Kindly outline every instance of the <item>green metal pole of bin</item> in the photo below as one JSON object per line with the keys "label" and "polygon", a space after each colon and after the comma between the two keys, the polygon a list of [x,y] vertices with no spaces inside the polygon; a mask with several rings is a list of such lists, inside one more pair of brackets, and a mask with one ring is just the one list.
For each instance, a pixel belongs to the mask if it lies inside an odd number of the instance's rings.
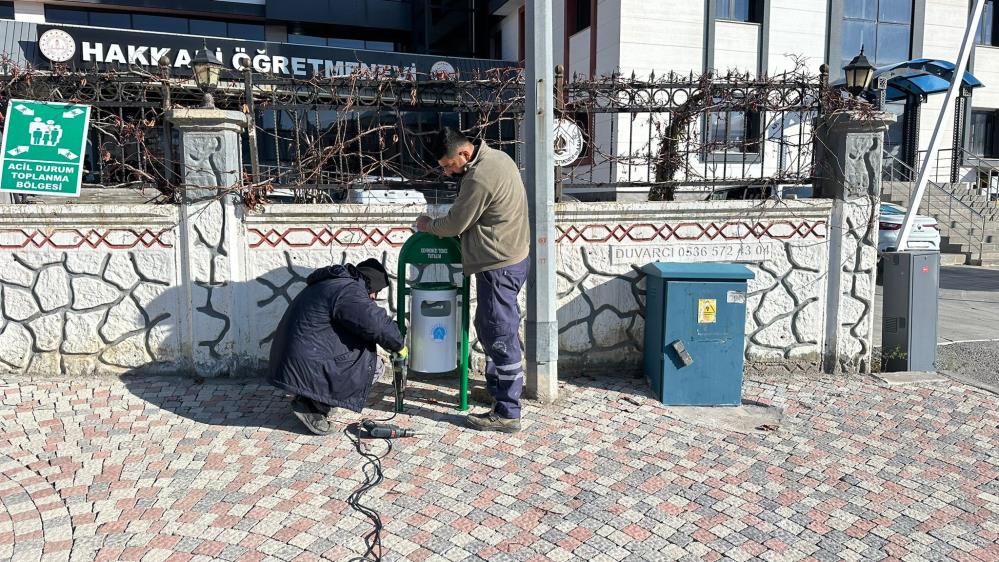
{"label": "green metal pole of bin", "polygon": [[[439,264],[448,266],[461,264],[461,252],[459,240],[455,238],[440,238],[427,233],[416,233],[408,239],[401,249],[398,264],[397,291],[397,322],[400,331],[405,338],[407,334],[407,296],[411,296],[414,291],[457,291],[449,270],[447,283],[418,283],[410,288],[407,279],[407,266],[412,265],[428,265]],[[460,349],[457,369],[460,377],[459,410],[464,411],[468,409],[469,331],[469,304],[470,285],[469,278],[462,274],[461,303]],[[416,355],[426,352],[417,341],[417,337],[410,337],[410,368],[419,364],[422,358]],[[445,326],[435,326],[433,330],[433,340],[447,341],[447,332]],[[400,392],[396,404],[396,412],[402,412],[404,407]],[[426,310],[422,309],[418,313],[436,314],[432,304]],[[441,301],[439,311],[442,315],[447,305]],[[411,322],[415,320],[416,311],[411,311]],[[457,306],[456,301],[450,306]]]}

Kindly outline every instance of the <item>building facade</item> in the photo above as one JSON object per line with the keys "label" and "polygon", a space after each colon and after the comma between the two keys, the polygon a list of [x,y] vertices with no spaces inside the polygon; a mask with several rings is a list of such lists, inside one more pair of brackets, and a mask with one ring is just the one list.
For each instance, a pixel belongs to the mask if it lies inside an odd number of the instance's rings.
{"label": "building facade", "polygon": [[[816,76],[823,62],[829,65],[831,82],[843,77],[842,67],[863,49],[876,68],[918,58],[955,61],[974,0],[702,0],[554,0],[554,60],[566,68],[569,79],[632,74],[640,78],[676,72],[680,75],[735,72],[771,76],[800,67]],[[952,149],[954,138],[971,153],[988,159],[999,158],[999,11],[994,0],[988,1],[968,68],[985,86],[975,89],[965,106],[964,127],[955,137],[951,120],[945,126],[942,148]],[[918,150],[926,150],[944,95],[931,95],[921,102],[918,119],[913,120],[918,133],[902,139],[904,103],[889,104],[887,109],[900,117],[891,129],[887,143],[889,151],[900,153],[900,144],[914,140]],[[523,58],[524,0],[492,0],[492,13],[503,18],[496,28],[502,30],[502,53],[508,58]],[[729,119],[730,134],[751,135],[760,131],[749,118]],[[608,125],[592,124],[594,142],[620,142],[620,138],[607,141]],[[619,137],[627,128],[617,127]]]}
{"label": "building facade", "polygon": [[[478,0],[94,0],[84,1],[22,0],[0,2],[0,72],[13,72],[17,68],[130,71],[137,76],[158,77],[168,73],[177,89],[194,90],[191,62],[205,47],[223,63],[223,89],[231,95],[244,95],[244,70],[253,70],[257,82],[263,79],[321,79],[342,76],[417,78],[423,80],[456,77],[471,79],[490,69],[514,67],[516,62],[492,59],[496,45],[490,32],[496,17],[490,15],[486,4]],[[382,156],[386,151],[375,133],[387,117],[362,108],[349,114],[325,108],[292,105],[257,110],[257,159],[264,173],[292,184],[333,184],[333,178],[304,180],[298,171],[303,152],[334,138],[354,139],[358,153],[370,149]],[[105,169],[99,147],[111,146],[121,160],[136,166],[142,150],[103,137],[93,129],[85,150],[88,173],[84,183],[116,183],[128,179]],[[428,133],[443,125],[460,126],[462,117],[455,113],[402,112],[394,116],[401,131]],[[391,145],[407,163],[422,147]],[[124,107],[120,109],[123,121],[140,118],[140,108]],[[146,146],[152,146],[160,128],[147,130]],[[363,175],[359,162],[349,168],[354,175]]]}
{"label": "building facade", "polygon": [[475,0],[167,0],[161,1],[111,0],[62,1],[58,0],[20,0],[0,2],[0,17],[24,22],[74,25],[115,29],[320,46],[477,58],[492,58],[491,16],[483,3]]}
{"label": "building facade", "polygon": [[[490,31],[494,17],[475,0],[279,0],[186,0],[168,1],[104,0],[85,2],[49,0],[0,1],[0,47],[13,63],[44,69],[57,62],[73,69],[144,67],[158,68],[164,54],[175,73],[190,72],[189,61],[200,47],[207,46],[218,54],[223,63],[237,71],[248,65],[258,72],[293,76],[348,75],[359,68],[373,73],[412,71],[426,76],[433,72],[458,72],[499,66],[495,60],[485,64],[474,62],[489,60],[495,50]],[[39,43],[42,34],[59,27],[58,38]],[[49,57],[44,48],[56,46],[56,59]],[[69,49],[62,58],[59,49]],[[445,64],[433,67],[442,58]]]}
{"label": "building facade", "polygon": [[[176,77],[190,73],[190,61],[204,45],[215,52],[228,68],[289,77],[342,76],[357,72],[393,75],[473,75],[480,70],[516,64],[525,60],[525,0],[21,0],[0,2],[0,51],[15,64],[47,68],[56,62],[78,69],[132,67],[158,74],[164,61]],[[604,0],[553,0],[555,61],[565,66],[567,77],[625,76],[726,74],[730,71],[756,76],[773,76],[799,67],[815,76],[821,64],[829,64],[831,82],[841,78],[843,66],[863,48],[876,67],[919,58],[954,60],[972,0]],[[806,137],[811,115],[804,113],[775,125],[762,113],[725,111],[706,116],[698,126],[705,140],[742,141],[750,148],[742,153],[709,154],[690,163],[710,174],[781,176],[783,167],[798,166],[809,157],[806,148],[785,140]],[[943,148],[999,160],[999,9],[989,0],[978,34],[969,69],[986,87],[976,88],[963,108],[956,135],[951,121],[945,124]],[[633,138],[652,138],[665,123],[656,116],[602,114],[587,118],[589,176],[607,184],[652,182],[650,166],[612,160],[598,163],[595,153],[620,154],[633,151]],[[931,94],[916,107],[897,101],[886,108],[900,116],[889,132],[888,151],[910,158],[925,149],[944,96]],[[640,199],[646,196],[641,186],[618,190]],[[44,34],[55,29],[62,40],[38,43]],[[279,116],[260,126],[281,129]]]}

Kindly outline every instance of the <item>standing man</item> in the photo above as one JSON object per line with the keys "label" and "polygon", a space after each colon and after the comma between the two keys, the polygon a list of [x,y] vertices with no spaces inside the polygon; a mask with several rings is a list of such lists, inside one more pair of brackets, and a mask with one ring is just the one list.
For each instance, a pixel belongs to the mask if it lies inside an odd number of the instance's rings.
{"label": "standing man", "polygon": [[461,236],[463,274],[475,276],[477,302],[474,325],[487,356],[486,373],[487,388],[494,400],[493,409],[483,414],[469,414],[466,419],[468,426],[481,430],[514,433],[520,430],[521,405],[520,400],[524,385],[524,364],[519,337],[520,315],[518,295],[527,278],[530,235],[526,191],[517,165],[506,153],[489,147],[482,141],[473,142],[456,130],[446,128],[438,133],[433,154],[447,176],[460,175],[459,193],[447,216],[436,219],[421,215],[417,220],[417,229],[441,237]]}

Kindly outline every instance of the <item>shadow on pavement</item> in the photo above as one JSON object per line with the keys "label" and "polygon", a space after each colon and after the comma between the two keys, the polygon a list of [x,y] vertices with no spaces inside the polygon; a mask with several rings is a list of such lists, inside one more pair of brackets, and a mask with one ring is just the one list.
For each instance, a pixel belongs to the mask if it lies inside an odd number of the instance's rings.
{"label": "shadow on pavement", "polygon": [[[312,435],[292,413],[290,403],[292,397],[282,390],[268,384],[265,379],[267,350],[285,308],[272,306],[274,302],[289,304],[314,268],[294,265],[290,260],[287,267],[273,269],[252,281],[227,285],[236,297],[257,306],[249,334],[260,348],[262,355],[258,367],[248,367],[240,375],[203,377],[176,372],[169,361],[153,362],[123,375],[121,379],[133,395],[160,408],[192,421],[212,425],[275,429],[297,434]],[[464,413],[456,410],[458,378],[419,380],[407,392],[406,415],[459,425],[464,425]],[[180,335],[177,312],[191,305],[185,301],[192,298],[175,287],[167,287],[165,283],[157,283],[154,295],[143,307],[164,346],[179,346]],[[347,411],[344,415],[345,425],[365,418],[385,419],[394,412],[394,393],[391,373],[385,373],[373,387],[365,408],[360,414]],[[218,340],[197,340],[198,349],[214,350],[232,327],[228,317],[214,310],[210,300],[201,304],[206,297],[202,290],[194,298],[205,325],[218,331]],[[385,298],[390,304],[394,299],[391,287]]]}
{"label": "shadow on pavement", "polygon": [[631,397],[639,401],[651,400],[657,402],[658,400],[644,375],[631,369],[627,369],[611,374],[596,374],[588,372],[574,373],[569,371],[559,373],[560,381],[581,388],[590,388],[603,391],[610,391],[619,393],[626,397]]}
{"label": "shadow on pavement", "polygon": [[999,292],[999,269],[990,269],[978,267],[962,266],[954,267],[940,267],[940,289],[991,292]]}
{"label": "shadow on pavement", "polygon": [[[447,423],[454,426],[465,427],[464,417],[468,412],[458,411],[457,379],[447,379],[427,378],[415,381],[410,379],[405,395],[404,412],[399,415],[424,419],[416,424],[429,422],[438,423]],[[364,417],[379,418],[388,418],[394,413],[394,388],[390,382],[379,382],[373,390],[363,413]],[[470,388],[469,411],[473,411],[481,404],[473,400]],[[415,425],[413,429],[421,429]]]}
{"label": "shadow on pavement", "polygon": [[[238,378],[222,377],[206,379],[177,376],[157,376],[146,374],[128,374],[120,378],[133,395],[157,407],[194,422],[210,425],[269,429],[304,435],[312,435],[291,412],[289,395],[267,383],[262,377]],[[464,413],[456,409],[456,392],[450,392],[448,388],[430,388],[424,383],[417,388],[409,388],[404,415],[426,419],[435,423],[464,424]],[[348,424],[364,418],[383,419],[392,415],[394,408],[394,390],[390,383],[378,382],[372,390],[365,408],[359,415],[348,411],[344,416],[344,423]],[[438,404],[447,405],[444,411],[430,407]]]}
{"label": "shadow on pavement", "polygon": [[121,380],[133,395],[159,408],[195,422],[212,425],[275,429],[304,435],[306,430],[291,413],[290,400],[278,389],[269,385],[261,378],[236,378],[222,377],[205,379],[182,376],[151,376],[147,374],[123,375]]}

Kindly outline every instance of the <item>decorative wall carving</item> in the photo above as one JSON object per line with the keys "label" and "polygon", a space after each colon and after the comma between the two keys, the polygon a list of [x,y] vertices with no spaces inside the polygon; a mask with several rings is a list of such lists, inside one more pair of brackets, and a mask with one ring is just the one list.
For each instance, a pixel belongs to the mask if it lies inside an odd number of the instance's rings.
{"label": "decorative wall carving", "polygon": [[0,250],[16,250],[29,248],[62,250],[77,249],[94,249],[103,248],[119,250],[139,247],[150,248],[171,248],[173,244],[172,232],[168,230],[111,228],[107,229],[92,228],[88,229],[72,228],[32,229],[0,229]]}
{"label": "decorative wall carving", "polygon": [[253,228],[247,229],[249,248],[304,248],[337,246],[349,247],[379,246],[384,245],[399,249],[413,232],[410,227],[376,228],[359,227],[329,228],[296,227],[277,229],[272,228],[264,230]]}

